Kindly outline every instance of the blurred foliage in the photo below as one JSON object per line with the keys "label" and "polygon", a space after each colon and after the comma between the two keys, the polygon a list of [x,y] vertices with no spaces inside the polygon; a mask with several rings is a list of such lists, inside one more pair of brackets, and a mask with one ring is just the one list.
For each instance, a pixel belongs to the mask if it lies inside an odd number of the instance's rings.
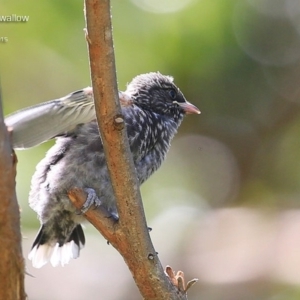
{"label": "blurred foliage", "polygon": [[[156,10],[175,8],[168,13],[154,13],[146,9],[152,2],[145,0],[112,0],[112,8],[116,63],[120,91],[137,74],[154,71],[172,75],[188,100],[199,107],[202,112],[201,116],[187,116],[174,142],[166,163],[142,188],[146,213],[151,219],[176,205],[192,206],[200,215],[210,208],[239,205],[253,206],[268,209],[299,208],[300,178],[300,111],[299,107],[300,93],[300,3],[296,0],[214,0],[185,1],[153,1]],[[19,1],[1,0],[0,15],[29,15],[28,23],[0,23],[0,37],[8,37],[8,43],[0,43],[0,67],[5,113],[9,113],[20,108],[62,96],[72,91],[90,85],[88,56],[83,30],[84,26],[83,5],[82,1]],[[19,159],[17,185],[17,190],[23,213],[22,225],[38,227],[38,222],[27,204],[30,182],[35,166],[52,143],[50,142],[31,150],[17,153]],[[292,292],[278,287],[278,296],[274,287],[270,288],[277,296],[266,298],[260,295],[255,299],[299,299],[299,291]],[[223,299],[216,294],[211,299]]]}

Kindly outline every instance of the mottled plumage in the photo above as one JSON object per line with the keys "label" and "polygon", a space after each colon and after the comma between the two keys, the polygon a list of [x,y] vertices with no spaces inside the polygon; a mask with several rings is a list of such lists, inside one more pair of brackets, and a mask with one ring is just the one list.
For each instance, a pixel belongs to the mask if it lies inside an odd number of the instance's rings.
{"label": "mottled plumage", "polygon": [[[70,258],[77,258],[85,242],[84,235],[80,223],[85,221],[84,216],[76,214],[76,209],[71,203],[67,195],[68,190],[75,186],[84,189],[95,204],[104,206],[111,214],[117,218],[117,212],[104,155],[102,143],[100,139],[96,121],[95,120],[76,125],[70,130],[63,130],[60,134],[56,134],[56,143],[47,153],[45,158],[39,163],[33,176],[29,200],[30,205],[37,213],[42,225],[29,256],[35,267],[40,267],[50,260],[53,266],[69,262]],[[164,76],[159,73],[149,73],[135,77],[123,95],[122,111],[125,120],[130,147],[140,184],[147,180],[151,174],[159,168],[169,149],[171,141],[177,131],[185,113],[200,113],[196,107],[186,101],[183,95],[173,82],[172,77]],[[79,94],[84,98],[84,92],[80,91],[69,95],[70,100]]]}

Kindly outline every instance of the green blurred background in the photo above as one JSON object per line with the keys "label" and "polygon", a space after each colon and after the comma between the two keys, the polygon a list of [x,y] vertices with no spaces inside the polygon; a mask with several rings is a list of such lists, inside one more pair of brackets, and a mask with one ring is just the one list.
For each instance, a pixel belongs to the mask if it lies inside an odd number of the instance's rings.
{"label": "green blurred background", "polygon": [[[124,90],[127,83],[137,74],[155,71],[174,76],[176,82],[188,100],[199,107],[202,112],[200,116],[187,116],[174,140],[167,160],[163,166],[142,188],[143,199],[149,226],[153,228],[151,235],[163,265],[169,264],[176,270],[184,270],[187,280],[198,277],[200,282],[190,290],[189,299],[237,300],[242,299],[300,299],[300,105],[300,1],[293,0],[113,0],[112,5],[115,51],[119,89]],[[89,66],[84,31],[83,1],[22,1],[0,0],[0,15],[15,15],[29,16],[29,21],[24,23],[0,22],[0,72],[5,114],[27,106],[63,96],[70,92],[90,85]],[[91,226],[87,225],[87,244],[79,259],[62,268],[45,267],[35,271],[27,261],[28,271],[36,277],[26,277],[26,288],[30,299],[141,299],[125,264],[119,255]],[[23,251],[26,258],[39,225],[36,215],[27,204],[30,182],[35,166],[53,143],[49,142],[31,150],[17,152],[18,160],[17,192],[22,212]]]}

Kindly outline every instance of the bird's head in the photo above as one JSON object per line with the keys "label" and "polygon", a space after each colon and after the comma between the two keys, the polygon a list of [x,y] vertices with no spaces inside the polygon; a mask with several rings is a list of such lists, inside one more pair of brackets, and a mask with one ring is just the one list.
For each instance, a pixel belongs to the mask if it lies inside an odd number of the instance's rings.
{"label": "bird's head", "polygon": [[151,111],[161,115],[169,116],[174,118],[182,116],[186,113],[195,114],[201,114],[198,108],[187,101],[182,93],[176,85],[175,85],[171,76],[167,76],[154,72],[136,76],[128,85],[125,93],[129,95],[133,101],[134,104],[142,108],[142,109]]}

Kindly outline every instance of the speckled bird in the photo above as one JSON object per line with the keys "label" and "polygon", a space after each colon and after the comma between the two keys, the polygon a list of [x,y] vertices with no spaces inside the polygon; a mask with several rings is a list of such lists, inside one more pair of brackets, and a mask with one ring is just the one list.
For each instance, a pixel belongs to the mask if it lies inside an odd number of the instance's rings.
{"label": "speckled bird", "polygon": [[[77,258],[85,243],[85,239],[81,224],[85,221],[84,215],[78,213],[70,201],[67,194],[72,187],[79,187],[87,193],[87,199],[82,210],[84,214],[92,205],[97,206],[101,205],[110,213],[113,218],[118,219],[115,199],[109,177],[102,144],[95,116],[92,88],[86,88],[59,99],[46,102],[39,105],[27,108],[12,114],[5,119],[6,124],[14,129],[13,140],[13,148],[18,149],[25,149],[39,144],[52,138],[56,138],[56,143],[47,153],[44,159],[37,165],[35,173],[32,178],[29,202],[32,209],[36,212],[41,223],[41,227],[33,244],[29,257],[32,261],[34,267],[41,267],[50,261],[53,266],[63,265],[69,262],[71,258]],[[125,92],[120,92],[119,96],[128,136],[130,148],[133,158],[139,183],[143,183],[160,167],[166,156],[171,142],[179,127],[185,114],[200,114],[199,109],[187,101],[182,93],[174,83],[172,77],[153,72],[137,76],[129,83]]]}

